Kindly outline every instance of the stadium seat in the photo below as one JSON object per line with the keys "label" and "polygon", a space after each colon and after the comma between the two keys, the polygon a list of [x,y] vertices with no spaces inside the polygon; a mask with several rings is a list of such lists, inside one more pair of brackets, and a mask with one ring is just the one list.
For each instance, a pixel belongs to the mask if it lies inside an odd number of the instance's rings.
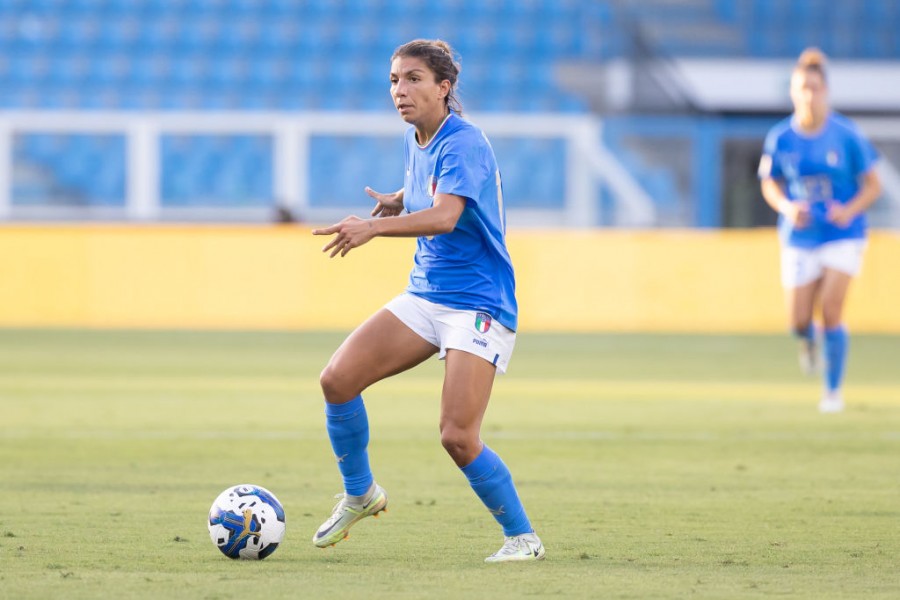
{"label": "stadium seat", "polygon": [[[15,0],[0,4],[0,106],[4,108],[166,110],[351,110],[392,111],[387,85],[388,57],[398,45],[416,37],[443,37],[461,53],[463,67],[461,97],[468,111],[587,112],[586,101],[557,86],[553,71],[560,62],[602,61],[627,55],[631,44],[630,27],[664,23],[651,51],[687,56],[794,57],[806,45],[819,45],[834,58],[900,59],[900,36],[896,35],[900,3],[893,1],[764,0],[675,2],[668,0],[627,3],[611,0],[285,0]],[[164,161],[170,199],[208,195],[216,169],[208,166],[208,160],[232,161],[230,151],[239,152],[241,162],[228,162],[240,172],[251,164],[265,171],[272,149],[246,152],[240,144],[213,151],[201,144],[191,151],[204,166],[192,167],[194,156]],[[102,167],[104,184],[89,185],[71,177],[54,182],[59,164],[55,159],[31,157],[32,164],[47,160],[42,176],[50,183],[32,186],[30,191],[61,189],[110,199],[116,176]],[[348,164],[342,167],[324,155],[325,164],[361,178],[377,176],[355,153],[370,153],[351,144]],[[267,184],[258,182],[243,186],[232,180],[220,193],[233,195],[242,190],[261,198]],[[96,149],[75,145],[69,150],[89,153],[81,164],[95,164]],[[542,189],[557,185],[537,180],[526,171],[530,184]],[[672,24],[690,24],[691,36]],[[313,173],[327,172],[318,161]],[[724,34],[734,42],[719,43]]]}

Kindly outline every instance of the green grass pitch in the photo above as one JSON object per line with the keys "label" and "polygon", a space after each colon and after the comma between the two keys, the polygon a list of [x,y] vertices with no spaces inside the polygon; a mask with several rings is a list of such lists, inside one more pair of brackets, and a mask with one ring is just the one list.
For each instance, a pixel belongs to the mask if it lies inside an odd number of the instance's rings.
{"label": "green grass pitch", "polygon": [[[900,337],[854,336],[842,415],[818,415],[819,382],[799,375],[792,341],[786,336],[576,335],[521,334],[509,374],[498,379],[482,435],[510,467],[528,511],[548,550],[544,563],[487,566],[482,560],[502,543],[500,531],[441,448],[437,428],[442,363],[436,360],[370,389],[366,396],[372,430],[370,454],[375,475],[391,496],[387,515],[358,523],[348,540],[324,551],[311,546],[311,534],[328,513],[341,486],[327,440],[317,374],[344,335],[333,333],[113,332],[5,330],[0,341],[0,598],[670,598],[900,598]],[[277,494],[287,513],[287,536],[275,554],[263,562],[230,561],[211,545],[204,522],[211,502],[223,488],[240,482],[261,484]]]}

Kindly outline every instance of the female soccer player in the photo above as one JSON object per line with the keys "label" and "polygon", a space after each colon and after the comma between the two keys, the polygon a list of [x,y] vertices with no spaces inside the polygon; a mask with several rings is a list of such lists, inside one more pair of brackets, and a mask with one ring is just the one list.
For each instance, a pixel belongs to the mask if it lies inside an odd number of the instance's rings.
{"label": "female soccer player", "polygon": [[317,547],[331,546],[345,538],[354,522],[386,509],[386,492],[372,479],[367,452],[369,429],[362,391],[377,381],[412,368],[437,353],[446,362],[441,402],[440,429],[441,443],[468,480],[472,488],[504,530],[505,542],[498,552],[486,558],[487,562],[541,560],[546,553],[526,514],[505,463],[480,439],[480,429],[496,372],[504,373],[514,346],[517,323],[514,274],[505,243],[505,219],[499,170],[490,143],[478,128],[461,118],[461,107],[455,95],[459,70],[449,45],[442,41],[416,40],[399,47],[391,57],[390,93],[401,118],[411,125],[405,137],[405,183],[398,192],[384,194],[365,188],[376,203],[370,220],[350,216],[335,225],[312,231],[316,235],[334,236],[322,250],[340,256],[378,236],[417,237],[417,248],[407,290],[363,323],[343,342],[321,374],[320,383],[325,397],[327,429],[346,491],[312,539]]}
{"label": "female soccer player", "polygon": [[820,303],[824,330],[824,393],[818,408],[823,412],[840,412],[844,406],[841,389],[848,346],[848,334],[842,320],[843,307],[851,280],[859,271],[865,245],[867,224],[864,212],[880,195],[880,182],[874,167],[878,154],[851,121],[829,109],[825,57],[818,49],[808,49],[801,54],[791,77],[790,91],[795,113],[774,127],[767,136],[759,169],[762,192],[767,203],[779,213],[779,228],[782,245],[782,282],[785,288],[791,326],[800,343],[801,366],[809,373],[817,371],[818,353],[813,318],[814,307]]}

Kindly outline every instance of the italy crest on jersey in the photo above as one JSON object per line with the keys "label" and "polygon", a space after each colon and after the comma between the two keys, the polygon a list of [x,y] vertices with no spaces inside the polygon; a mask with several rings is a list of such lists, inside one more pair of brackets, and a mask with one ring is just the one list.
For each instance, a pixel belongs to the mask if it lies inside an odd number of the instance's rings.
{"label": "italy crest on jersey", "polygon": [[427,191],[430,197],[433,198],[435,194],[437,185],[437,179],[434,175],[430,175],[427,184]]}
{"label": "italy crest on jersey", "polygon": [[475,320],[475,327],[478,332],[483,334],[487,332],[490,328],[491,324],[491,317],[489,314],[482,312],[477,312]]}

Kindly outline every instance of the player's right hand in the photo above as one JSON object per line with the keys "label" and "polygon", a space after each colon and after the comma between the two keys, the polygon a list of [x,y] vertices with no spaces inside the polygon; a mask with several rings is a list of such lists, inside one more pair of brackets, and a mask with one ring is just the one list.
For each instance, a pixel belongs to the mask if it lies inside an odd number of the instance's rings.
{"label": "player's right hand", "polygon": [[372,217],[389,217],[398,215],[404,210],[402,195],[398,192],[386,194],[377,192],[366,186],[365,192],[377,202],[371,213]]}
{"label": "player's right hand", "polygon": [[331,226],[312,230],[312,235],[335,235],[332,240],[322,248],[323,252],[331,251],[330,258],[334,258],[338,253],[342,258],[352,249],[363,245],[372,239],[376,233],[372,220],[366,220],[352,215]]}
{"label": "player's right hand", "polygon": [[783,213],[785,217],[792,223],[795,229],[802,229],[808,225],[810,221],[810,208],[808,202],[800,200],[786,203]]}

